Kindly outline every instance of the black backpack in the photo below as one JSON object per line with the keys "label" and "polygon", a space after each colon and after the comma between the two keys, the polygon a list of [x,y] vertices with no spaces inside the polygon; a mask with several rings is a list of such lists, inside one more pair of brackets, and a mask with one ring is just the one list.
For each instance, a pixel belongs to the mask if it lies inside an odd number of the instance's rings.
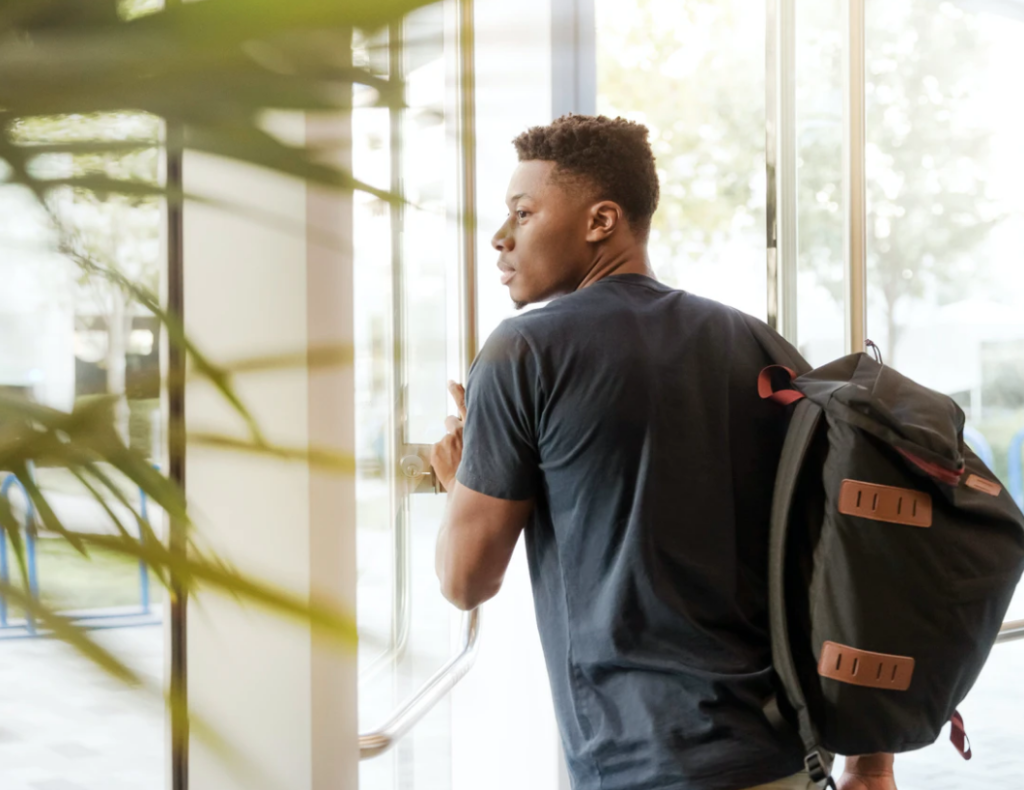
{"label": "black backpack", "polygon": [[952,722],[951,739],[967,760],[962,719],[955,711],[977,678],[994,643],[1024,567],[1024,516],[1006,489],[963,441],[964,413],[952,399],[917,384],[863,352],[812,370],[789,343],[753,318],[750,325],[770,357],[779,364],[763,371],[757,384],[762,397],[776,400],[789,424],[777,474],[770,530],[769,601],[773,658],[779,688],[777,713],[799,731],[812,779],[822,786],[831,785],[832,752],[849,755],[913,750],[935,742],[945,722]]}

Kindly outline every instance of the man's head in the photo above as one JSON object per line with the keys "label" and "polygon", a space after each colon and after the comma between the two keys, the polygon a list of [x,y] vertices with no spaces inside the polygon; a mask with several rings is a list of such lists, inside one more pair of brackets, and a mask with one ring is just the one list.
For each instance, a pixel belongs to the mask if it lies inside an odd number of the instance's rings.
{"label": "man's head", "polygon": [[500,254],[498,264],[513,300],[520,306],[573,291],[600,261],[643,249],[660,193],[653,155],[647,140],[648,130],[644,126],[618,118],[567,115],[546,126],[531,128],[513,141],[521,161],[511,179],[506,198],[510,216],[491,241]]}

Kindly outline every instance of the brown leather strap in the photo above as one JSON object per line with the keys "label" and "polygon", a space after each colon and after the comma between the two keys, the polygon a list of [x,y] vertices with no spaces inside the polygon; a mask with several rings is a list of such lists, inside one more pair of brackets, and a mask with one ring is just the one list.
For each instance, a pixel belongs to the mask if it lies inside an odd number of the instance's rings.
{"label": "brown leather strap", "polygon": [[999,497],[1003,489],[1000,483],[988,480],[977,475],[972,474],[965,481],[966,486],[994,497]]}
{"label": "brown leather strap", "polygon": [[840,492],[838,507],[840,513],[883,522],[907,525],[924,528],[932,526],[932,500],[929,494],[914,490],[880,485],[848,479],[843,481]]}
{"label": "brown leather strap", "polygon": [[790,381],[797,377],[796,372],[790,368],[780,365],[771,365],[761,371],[758,378],[758,391],[761,399],[770,399],[783,405],[788,405],[796,402],[806,397],[801,393],[792,389],[776,389],[772,380],[773,371],[782,371],[786,373]]}
{"label": "brown leather strap", "polygon": [[911,657],[872,652],[829,641],[823,644],[818,667],[818,674],[824,677],[854,685],[874,688],[904,691],[909,688],[914,671],[915,659]]}
{"label": "brown leather strap", "polygon": [[958,711],[954,710],[951,719],[950,739],[953,745],[965,760],[970,760],[972,757],[971,745],[966,733],[964,723],[961,715]]}

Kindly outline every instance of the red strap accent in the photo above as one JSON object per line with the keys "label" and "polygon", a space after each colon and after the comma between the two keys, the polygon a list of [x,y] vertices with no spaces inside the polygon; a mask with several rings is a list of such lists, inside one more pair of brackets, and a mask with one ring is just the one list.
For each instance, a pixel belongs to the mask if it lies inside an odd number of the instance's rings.
{"label": "red strap accent", "polygon": [[958,486],[967,468],[963,465],[957,470],[950,470],[933,463],[925,460],[902,449],[896,448],[906,459],[931,476],[951,486]]}
{"label": "red strap accent", "polygon": [[965,760],[970,760],[972,756],[971,746],[966,734],[962,717],[958,711],[954,711],[950,721],[951,725],[950,735],[950,739],[953,745]]}
{"label": "red strap accent", "polygon": [[770,399],[783,405],[789,405],[806,397],[802,393],[791,389],[775,390],[772,381],[772,370],[782,370],[786,372],[791,380],[796,378],[796,373],[792,369],[779,365],[771,365],[761,371],[758,378],[758,393],[762,399]]}

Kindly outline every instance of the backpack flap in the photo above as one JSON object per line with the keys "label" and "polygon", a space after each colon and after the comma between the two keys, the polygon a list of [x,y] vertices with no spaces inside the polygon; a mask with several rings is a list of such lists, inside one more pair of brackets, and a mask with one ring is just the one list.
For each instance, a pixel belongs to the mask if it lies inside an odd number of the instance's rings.
{"label": "backpack flap", "polygon": [[964,470],[963,433],[965,417],[961,408],[949,397],[919,385],[891,368],[881,365],[866,354],[854,354],[802,376],[792,382],[795,388],[834,415],[872,434],[896,448],[922,471],[955,486]]}

